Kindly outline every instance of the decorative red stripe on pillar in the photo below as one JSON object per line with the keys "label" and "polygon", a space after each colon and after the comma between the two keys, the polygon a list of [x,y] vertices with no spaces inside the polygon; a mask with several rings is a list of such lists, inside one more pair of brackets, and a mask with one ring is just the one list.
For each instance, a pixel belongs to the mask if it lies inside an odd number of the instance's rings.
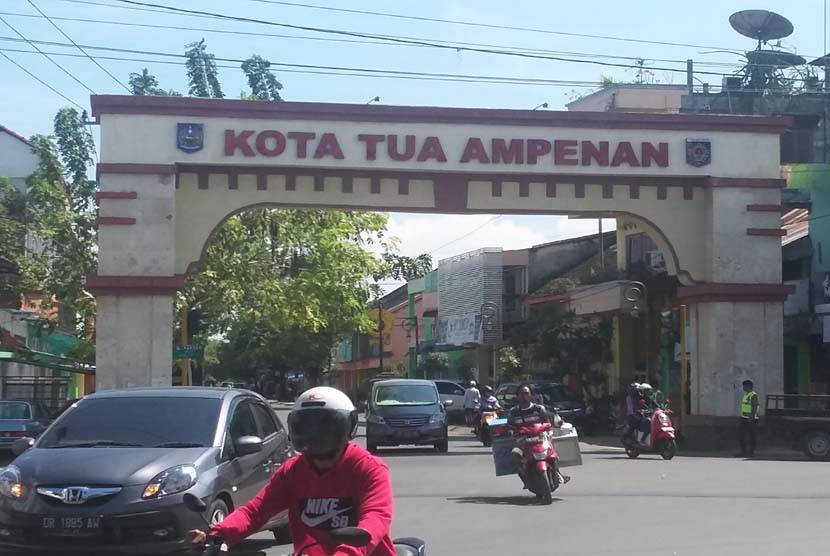
{"label": "decorative red stripe on pillar", "polygon": [[783,237],[787,235],[787,230],[778,228],[747,228],[746,233],[751,236]]}
{"label": "decorative red stripe on pillar", "polygon": [[775,212],[780,213],[784,212],[782,204],[750,204],[745,207],[748,212]]}
{"label": "decorative red stripe on pillar", "polygon": [[185,276],[105,276],[91,275],[86,278],[87,289],[96,295],[172,295],[184,285]]}
{"label": "decorative red stripe on pillar", "polygon": [[437,176],[434,182],[434,205],[437,210],[451,212],[461,212],[467,209],[468,193],[469,185],[467,177],[453,174],[445,174],[447,175]]}
{"label": "decorative red stripe on pillar", "polygon": [[96,199],[99,200],[107,199],[108,200],[130,200],[137,199],[137,192],[133,191],[100,191],[96,193]]}
{"label": "decorative red stripe on pillar", "polygon": [[690,286],[682,286],[677,289],[677,296],[687,302],[756,302],[781,301],[796,290],[793,285],[781,284],[757,284],[735,283],[701,283]]}
{"label": "decorative red stripe on pillar", "polygon": [[137,222],[135,218],[127,217],[99,217],[95,219],[95,224],[99,226],[102,225],[133,225]]}

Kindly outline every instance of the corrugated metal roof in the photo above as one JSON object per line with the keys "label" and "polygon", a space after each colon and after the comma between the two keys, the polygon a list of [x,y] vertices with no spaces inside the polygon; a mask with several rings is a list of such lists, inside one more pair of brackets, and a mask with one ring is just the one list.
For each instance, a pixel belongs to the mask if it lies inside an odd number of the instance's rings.
{"label": "corrugated metal roof", "polygon": [[809,236],[809,209],[801,208],[788,211],[781,216],[781,227],[787,231],[787,235],[782,237],[782,247],[791,243],[797,240]]}

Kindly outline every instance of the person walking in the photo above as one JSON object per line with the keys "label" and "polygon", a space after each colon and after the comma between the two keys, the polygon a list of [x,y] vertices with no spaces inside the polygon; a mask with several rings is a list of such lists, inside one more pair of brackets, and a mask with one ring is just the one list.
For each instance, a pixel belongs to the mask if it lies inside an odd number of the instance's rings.
{"label": "person walking", "polygon": [[743,392],[740,406],[741,416],[739,426],[739,440],[741,452],[736,457],[754,457],[756,445],[756,434],[758,418],[758,409],[759,405],[757,392],[754,391],[754,385],[752,381],[747,379],[742,382]]}
{"label": "person walking", "polygon": [[464,403],[465,421],[467,426],[473,426],[475,414],[480,406],[480,391],[478,390],[476,381],[471,380],[468,387],[465,392]]}

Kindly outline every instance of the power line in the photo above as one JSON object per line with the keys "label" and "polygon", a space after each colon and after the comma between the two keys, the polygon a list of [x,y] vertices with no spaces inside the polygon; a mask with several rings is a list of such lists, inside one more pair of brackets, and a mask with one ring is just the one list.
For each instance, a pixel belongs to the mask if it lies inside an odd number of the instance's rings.
{"label": "power line", "polygon": [[35,4],[33,0],[28,0],[29,4],[56,29],[68,40],[74,45],[83,53],[97,66],[111,78],[129,93],[131,93],[130,89],[126,86],[96,60],[93,58],[82,48],[48,16]]}
{"label": "power line", "polygon": [[[642,67],[635,64],[625,64],[592,60],[578,60],[554,56],[474,47],[452,46],[429,41],[405,39],[392,36],[366,33],[283,23],[266,20],[196,10],[192,10],[132,0],[113,0],[130,5],[158,8],[176,13],[213,17],[226,20],[260,24],[328,34],[342,35],[356,37],[380,39],[407,44],[418,44],[435,48],[457,51],[465,51],[525,58],[598,65],[605,67],[617,67],[629,69],[636,69]],[[655,68],[651,67],[650,70],[686,73],[686,69],[670,68]],[[715,75],[722,76],[723,74],[712,72],[696,72],[701,75]],[[62,0],[66,1],[81,1],[79,0]]]}
{"label": "power line", "polygon": [[[625,56],[601,53],[589,53],[540,49],[517,46],[482,43],[475,43],[429,39],[433,41],[449,45],[476,46],[504,49],[521,52],[533,52],[557,55],[566,55],[582,57],[590,57],[636,61],[641,60],[671,63],[686,64],[686,60],[631,56]],[[386,41],[381,39],[375,40],[361,40],[293,35],[209,28],[189,27],[189,31],[277,38],[329,42],[383,46],[392,46],[426,48],[431,47],[419,44],[404,44]],[[138,23],[95,19],[51,16],[54,20],[156,29],[182,30],[181,26]],[[707,66],[743,67],[743,64],[732,62],[707,62],[703,61],[696,64]],[[39,15],[10,12],[0,12],[0,15],[31,18],[39,18]]]}
{"label": "power line", "polygon": [[[429,73],[425,72],[406,72],[402,71],[370,68],[357,68],[337,66],[322,66],[305,64],[270,63],[274,66],[281,66],[278,70],[274,68],[270,70],[276,74],[283,73],[397,79],[427,81],[520,85],[526,85],[598,89],[603,83],[591,81],[563,80],[482,75]],[[183,54],[84,45],[85,49],[111,51],[130,54],[137,54],[173,58],[186,58]],[[108,56],[93,56],[97,59],[125,62],[158,63],[171,65],[182,65],[184,61],[159,60]],[[51,56],[78,57],[85,57],[79,54],[48,52]],[[54,46],[70,46],[69,44],[50,41],[33,41]],[[216,60],[240,64],[245,60],[226,58],[215,58]],[[1,49],[10,52],[36,54],[32,51],[5,48]],[[216,66],[225,69],[239,69],[238,65],[220,64]],[[23,42],[21,40],[9,37],[0,37],[0,40]],[[628,84],[625,86],[648,88],[649,85]],[[762,92],[761,90],[743,88],[742,92]],[[830,94],[830,92],[819,91],[813,94]]]}
{"label": "power line", "polygon": [[13,26],[6,21],[1,15],[0,20],[26,42],[67,75],[86,89],[93,94],[97,94],[93,90],[58,63],[47,54],[40,50],[34,43],[36,41],[31,41],[28,39]]}
{"label": "power line", "polygon": [[497,220],[503,217],[503,215],[499,215],[492,218],[484,223],[464,234],[428,252],[429,256],[437,252],[450,245],[468,237],[479,230],[487,226]]}
{"label": "power line", "polygon": [[31,77],[68,102],[80,109],[85,110],[82,106],[71,99],[44,81],[6,54],[4,51],[0,50],[0,55],[23,71]]}

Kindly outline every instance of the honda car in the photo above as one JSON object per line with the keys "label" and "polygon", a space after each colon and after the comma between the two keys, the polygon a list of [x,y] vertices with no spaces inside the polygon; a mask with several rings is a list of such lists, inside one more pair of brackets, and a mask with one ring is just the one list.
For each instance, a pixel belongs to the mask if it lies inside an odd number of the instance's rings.
{"label": "honda car", "polygon": [[[12,450],[21,455],[0,473],[0,551],[18,553],[23,551],[142,554],[170,553],[184,549],[186,531],[219,522],[231,511],[251,499],[270,479],[274,471],[293,453],[283,425],[264,399],[251,392],[226,389],[192,388],[169,388],[100,392],[81,399],[66,410],[38,439],[18,439]],[[185,509],[183,494],[192,493],[204,501],[208,509],[204,516]],[[282,513],[264,527],[274,531],[279,540],[285,540],[287,516]]]}

